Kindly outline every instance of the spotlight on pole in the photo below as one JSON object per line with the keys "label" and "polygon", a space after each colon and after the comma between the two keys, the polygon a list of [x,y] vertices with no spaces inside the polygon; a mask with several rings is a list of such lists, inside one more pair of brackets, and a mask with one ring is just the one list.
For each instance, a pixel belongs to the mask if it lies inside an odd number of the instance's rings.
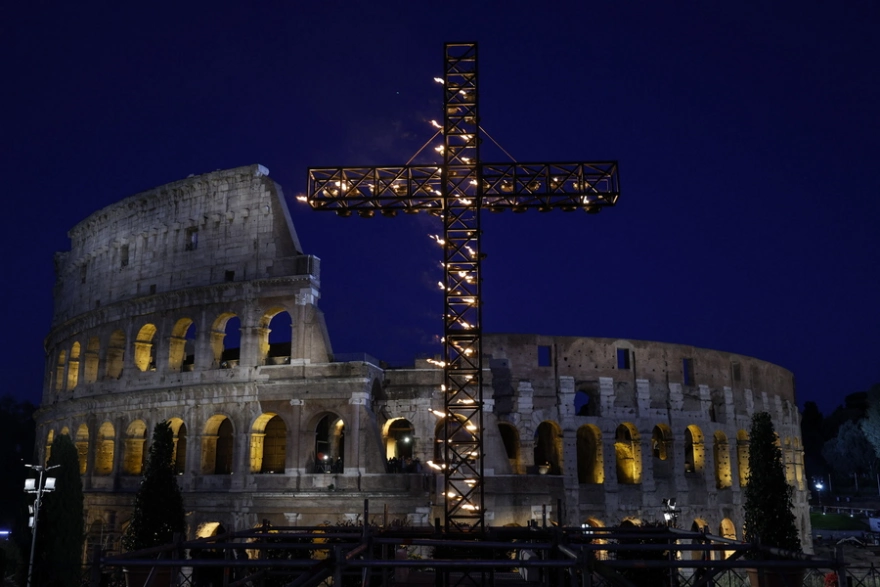
{"label": "spotlight on pole", "polygon": [[29,521],[29,526],[33,528],[32,542],[28,570],[27,587],[32,587],[32,576],[38,524],[39,516],[39,511],[44,493],[55,491],[55,477],[45,477],[47,471],[60,467],[60,465],[56,465],[49,467],[45,467],[37,465],[24,465],[27,467],[33,469],[39,474],[39,478],[30,478],[25,480],[24,491],[28,493],[36,493],[35,501],[31,509],[32,516]]}

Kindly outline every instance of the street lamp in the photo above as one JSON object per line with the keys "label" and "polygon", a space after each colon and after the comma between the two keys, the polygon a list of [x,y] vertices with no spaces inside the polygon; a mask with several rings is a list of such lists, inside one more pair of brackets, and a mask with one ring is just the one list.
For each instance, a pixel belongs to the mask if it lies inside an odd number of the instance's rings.
{"label": "street lamp", "polygon": [[677,519],[679,511],[676,508],[676,499],[674,498],[662,499],[663,509],[663,514],[667,527],[675,528],[677,524]]}
{"label": "street lamp", "polygon": [[27,587],[31,587],[32,583],[32,576],[38,524],[39,512],[43,493],[55,491],[55,477],[45,477],[45,484],[44,481],[44,476],[47,471],[60,467],[60,465],[56,465],[49,467],[45,467],[37,465],[24,465],[27,467],[33,469],[39,473],[38,479],[32,478],[25,479],[24,491],[28,493],[36,493],[36,498],[32,510],[33,515],[30,519],[30,525],[33,529],[31,550],[28,570]]}

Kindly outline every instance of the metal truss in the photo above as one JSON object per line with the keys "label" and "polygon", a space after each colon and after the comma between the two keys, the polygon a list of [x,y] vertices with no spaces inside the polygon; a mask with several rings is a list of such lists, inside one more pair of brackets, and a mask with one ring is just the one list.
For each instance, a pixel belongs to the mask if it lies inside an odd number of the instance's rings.
{"label": "metal truss", "polygon": [[306,200],[314,210],[334,211],[342,217],[356,213],[363,217],[425,211],[440,216],[443,222],[444,314],[444,462],[440,465],[444,473],[445,530],[477,532],[485,530],[483,467],[483,432],[480,215],[480,210],[521,212],[529,209],[597,212],[616,203],[620,193],[616,162],[506,163],[481,163],[479,153],[482,133],[479,124],[477,50],[476,43],[446,43],[442,84],[444,89],[443,165],[310,168]]}

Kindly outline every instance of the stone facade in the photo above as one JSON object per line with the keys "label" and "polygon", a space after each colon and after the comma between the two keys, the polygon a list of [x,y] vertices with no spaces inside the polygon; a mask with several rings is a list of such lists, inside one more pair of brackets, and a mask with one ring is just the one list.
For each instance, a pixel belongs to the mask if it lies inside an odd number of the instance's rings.
{"label": "stone facade", "polygon": [[[112,549],[128,518],[153,425],[169,419],[175,432],[178,470],[191,535],[251,527],[268,518],[276,526],[357,520],[366,497],[378,515],[424,525],[441,516],[442,478],[431,465],[441,459],[442,425],[430,410],[442,410],[442,372],[428,360],[416,360],[414,368],[384,369],[372,357],[334,357],[320,309],[320,261],[302,251],[281,190],[258,165],[195,176],[133,196],[93,214],[70,231],[71,251],[56,255],[56,304],[52,329],[46,340],[47,364],[42,407],[38,413],[39,459],[56,434],[69,433],[80,451],[90,541],[101,535]],[[746,476],[747,434],[751,413],[768,410],[776,423],[790,481],[796,488],[796,512],[804,538],[810,536],[807,499],[792,373],[758,359],[681,345],[627,340],[521,335],[484,335],[486,523],[522,525],[545,514],[555,520],[560,503],[565,524],[613,525],[624,519],[658,520],[663,499],[675,497],[681,507],[679,526],[708,526],[713,533],[742,537],[741,488]]]}

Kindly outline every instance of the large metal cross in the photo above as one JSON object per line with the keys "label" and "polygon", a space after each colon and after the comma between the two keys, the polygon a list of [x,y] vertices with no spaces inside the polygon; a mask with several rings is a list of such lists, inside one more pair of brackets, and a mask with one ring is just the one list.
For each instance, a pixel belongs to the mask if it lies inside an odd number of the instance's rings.
{"label": "large metal cross", "polygon": [[307,201],[315,209],[371,217],[377,212],[387,216],[424,211],[440,216],[443,223],[444,312],[444,413],[444,457],[442,463],[430,463],[444,472],[445,524],[446,531],[482,531],[484,527],[482,350],[481,345],[481,290],[480,209],[521,212],[531,208],[546,211],[557,208],[567,211],[581,209],[593,213],[616,203],[619,193],[616,161],[557,163],[481,163],[479,155],[481,130],[478,112],[477,43],[446,43],[442,84],[444,89],[443,164],[438,166],[410,165],[383,167],[352,167],[310,168]]}

